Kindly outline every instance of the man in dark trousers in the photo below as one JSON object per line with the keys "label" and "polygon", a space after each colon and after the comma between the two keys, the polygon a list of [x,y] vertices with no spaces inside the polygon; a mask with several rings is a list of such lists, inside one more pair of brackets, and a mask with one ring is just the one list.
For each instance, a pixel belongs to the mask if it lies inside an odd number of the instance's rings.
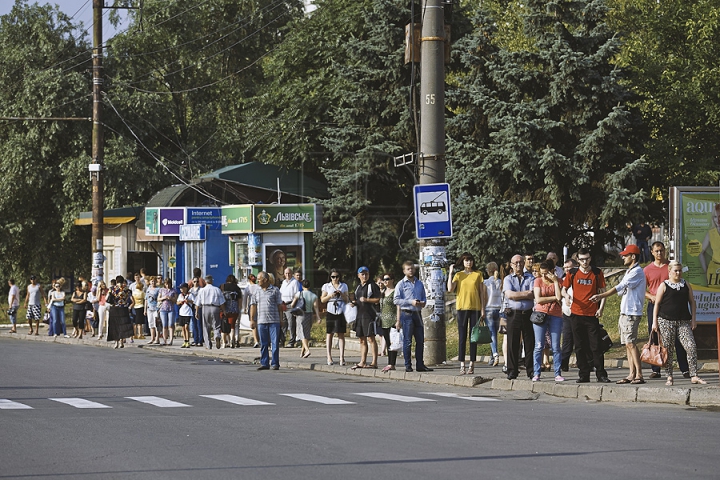
{"label": "man in dark trousers", "polygon": [[[360,362],[351,369],[364,368],[377,368],[378,354],[378,347],[375,338],[375,323],[377,316],[377,306],[380,300],[380,290],[377,284],[371,280],[368,267],[363,266],[358,269],[358,277],[360,282],[355,291],[355,295],[354,302],[357,307],[357,316],[355,324],[355,332],[360,341],[361,355]],[[369,348],[371,349],[372,357],[372,362],[369,366],[366,361]]]}
{"label": "man in dark trousers", "polygon": [[533,326],[530,320],[534,302],[534,295],[533,288],[534,278],[531,272],[524,270],[524,257],[518,254],[512,257],[511,262],[512,273],[504,278],[503,285],[503,291],[508,307],[506,311],[507,321],[508,359],[507,364],[508,368],[507,379],[516,379],[519,373],[521,336],[524,346],[525,357],[524,362],[528,379],[533,377],[533,352],[535,343]]}

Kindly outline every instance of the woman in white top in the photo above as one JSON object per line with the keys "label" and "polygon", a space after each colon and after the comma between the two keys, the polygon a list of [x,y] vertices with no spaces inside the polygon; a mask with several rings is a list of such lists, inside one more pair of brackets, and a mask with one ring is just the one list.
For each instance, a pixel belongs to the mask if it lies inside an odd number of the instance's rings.
{"label": "woman in white top", "polygon": [[487,363],[496,367],[499,363],[499,359],[497,339],[500,317],[500,310],[502,306],[502,281],[500,277],[497,263],[491,262],[486,265],[488,277],[484,282],[486,290],[487,301],[486,310],[486,323],[490,330],[491,334],[491,343],[492,359]]}
{"label": "woman in white top", "polygon": [[345,341],[344,337],[347,329],[347,323],[343,313],[344,308],[349,299],[347,285],[341,281],[341,275],[337,269],[330,270],[330,281],[322,286],[321,302],[327,304],[326,327],[326,331],[327,365],[333,365],[332,352],[331,354],[333,334],[337,334],[339,339],[340,359],[340,365],[345,365]]}
{"label": "woman in white top", "polygon": [[62,289],[65,283],[65,278],[61,278],[53,282],[53,290],[49,291],[47,308],[50,309],[53,327],[52,332],[56,338],[62,332],[65,338],[69,338],[66,332],[65,319],[65,310],[64,312],[66,294]]}
{"label": "woman in white top", "polygon": [[[30,275],[30,283],[27,287],[27,293],[24,305],[27,311],[26,318],[28,321],[30,328],[28,335],[39,334],[39,325],[42,314],[42,300],[45,296],[41,285],[37,283],[35,275]],[[35,322],[35,328],[33,331],[33,319]]]}

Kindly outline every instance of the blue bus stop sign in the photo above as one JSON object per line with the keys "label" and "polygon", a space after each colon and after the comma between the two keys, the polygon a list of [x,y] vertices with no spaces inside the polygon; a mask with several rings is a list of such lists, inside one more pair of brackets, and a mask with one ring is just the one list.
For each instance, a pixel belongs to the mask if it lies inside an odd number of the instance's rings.
{"label": "blue bus stop sign", "polygon": [[418,239],[441,238],[448,238],[452,237],[452,221],[449,190],[449,184],[445,183],[438,184],[426,184],[414,186],[414,203],[415,215],[416,235]]}

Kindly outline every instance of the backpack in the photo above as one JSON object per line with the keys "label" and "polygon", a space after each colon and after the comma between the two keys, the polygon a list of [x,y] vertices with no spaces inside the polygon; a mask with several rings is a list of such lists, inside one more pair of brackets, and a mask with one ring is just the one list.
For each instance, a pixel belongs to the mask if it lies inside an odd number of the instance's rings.
{"label": "backpack", "polygon": [[239,307],[238,300],[239,296],[236,291],[223,291],[223,295],[225,300],[225,309],[227,313],[235,314],[239,312]]}

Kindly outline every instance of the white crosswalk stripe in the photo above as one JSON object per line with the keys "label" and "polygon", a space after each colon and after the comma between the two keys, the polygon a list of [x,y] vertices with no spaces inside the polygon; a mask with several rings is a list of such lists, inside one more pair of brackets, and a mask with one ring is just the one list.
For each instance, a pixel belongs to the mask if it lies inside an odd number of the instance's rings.
{"label": "white crosswalk stripe", "polygon": [[49,400],[57,402],[66,404],[72,406],[76,408],[85,409],[97,409],[112,408],[112,407],[99,403],[91,401],[81,398],[49,398]]}
{"label": "white crosswalk stripe", "polygon": [[9,400],[10,399],[0,399],[0,409],[32,409],[33,407],[17,402]]}
{"label": "white crosswalk stripe", "polygon": [[314,402],[329,405],[342,405],[353,404],[356,402],[352,402],[335,398],[321,396],[308,394],[279,394],[281,395],[290,397],[311,402]]}
{"label": "white crosswalk stripe", "polygon": [[237,405],[248,406],[276,405],[274,403],[270,403],[266,402],[237,396],[233,395],[200,395],[201,397],[214,399],[235,404]]}
{"label": "white crosswalk stripe", "polygon": [[459,395],[455,393],[435,392],[422,392],[419,394],[426,395],[432,395],[444,397],[449,398],[457,398],[465,400],[485,402],[492,402],[501,401],[498,399],[489,397],[473,396],[465,396]]}
{"label": "white crosswalk stripe", "polygon": [[390,400],[408,403],[419,402],[433,402],[436,400],[417,397],[400,395],[383,393],[377,392],[370,392],[366,393],[356,393],[356,395],[359,395],[373,398]]}
{"label": "white crosswalk stripe", "polygon": [[163,408],[184,407],[191,407],[191,405],[181,403],[159,397],[153,396],[142,396],[138,397],[124,397],[129,399]]}

